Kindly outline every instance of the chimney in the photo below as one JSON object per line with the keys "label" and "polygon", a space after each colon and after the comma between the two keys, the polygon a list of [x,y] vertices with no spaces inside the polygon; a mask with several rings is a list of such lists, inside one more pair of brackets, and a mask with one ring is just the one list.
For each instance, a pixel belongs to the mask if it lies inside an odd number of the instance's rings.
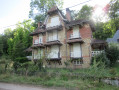
{"label": "chimney", "polygon": [[71,21],[72,20],[71,16],[71,12],[69,8],[66,8],[66,19],[67,17],[68,21]]}

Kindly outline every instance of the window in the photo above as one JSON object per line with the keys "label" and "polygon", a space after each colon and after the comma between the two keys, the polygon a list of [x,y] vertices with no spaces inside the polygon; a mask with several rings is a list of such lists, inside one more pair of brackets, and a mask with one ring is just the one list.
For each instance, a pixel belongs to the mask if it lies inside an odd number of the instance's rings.
{"label": "window", "polygon": [[80,65],[80,61],[76,60],[72,62],[75,64],[73,65]]}
{"label": "window", "polygon": [[47,24],[47,27],[51,27],[55,26],[60,25],[60,21],[58,16],[54,16],[56,17],[51,17],[51,22]]}
{"label": "window", "polygon": [[80,36],[79,31],[79,27],[77,26],[78,27],[74,27],[73,30],[73,34],[71,34],[70,38],[79,38]]}
{"label": "window", "polygon": [[52,32],[50,32],[48,33],[49,37],[48,36],[48,41],[53,41],[58,40],[58,35],[56,30]]}
{"label": "window", "polygon": [[59,54],[59,46],[58,45],[55,45],[51,46],[51,51],[48,56],[50,58],[59,58],[60,57]]}
{"label": "window", "polygon": [[75,65],[79,65],[83,64],[83,61],[81,60],[74,60],[73,63]]}
{"label": "window", "polygon": [[44,40],[42,40],[43,38],[42,34],[39,34],[39,43],[44,43],[42,41]]}
{"label": "window", "polygon": [[71,57],[76,58],[80,58],[81,56],[81,47],[79,43],[75,43],[74,45],[73,43],[73,51],[71,53]]}

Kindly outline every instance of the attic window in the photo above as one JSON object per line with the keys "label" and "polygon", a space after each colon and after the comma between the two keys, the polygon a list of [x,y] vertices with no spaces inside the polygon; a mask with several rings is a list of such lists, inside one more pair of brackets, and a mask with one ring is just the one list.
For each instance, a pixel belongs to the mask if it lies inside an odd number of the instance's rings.
{"label": "attic window", "polygon": [[53,17],[51,18],[51,22],[47,24],[47,27],[51,27],[55,26],[60,25],[60,21],[58,16]]}

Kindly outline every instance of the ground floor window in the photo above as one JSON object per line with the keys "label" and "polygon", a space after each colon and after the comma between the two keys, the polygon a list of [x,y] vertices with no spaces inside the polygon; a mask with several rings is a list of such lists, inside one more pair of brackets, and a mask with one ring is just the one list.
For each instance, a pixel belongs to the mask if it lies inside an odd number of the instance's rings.
{"label": "ground floor window", "polygon": [[79,65],[83,64],[83,61],[81,60],[74,60],[73,63],[75,65]]}

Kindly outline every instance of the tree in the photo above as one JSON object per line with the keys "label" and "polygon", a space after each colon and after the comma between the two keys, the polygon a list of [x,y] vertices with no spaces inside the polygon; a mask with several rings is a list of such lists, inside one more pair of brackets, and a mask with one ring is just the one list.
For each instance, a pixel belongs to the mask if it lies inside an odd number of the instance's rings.
{"label": "tree", "polygon": [[111,0],[109,4],[110,6],[109,11],[109,15],[110,19],[114,21],[114,24],[116,28],[116,31],[119,27],[119,0]]}
{"label": "tree", "polygon": [[4,54],[8,54],[7,49],[8,51],[8,46],[7,41],[8,39],[13,37],[13,33],[15,33],[9,28],[5,30],[4,29],[4,34],[0,35],[0,52],[1,56]]}
{"label": "tree", "polygon": [[119,0],[111,0],[109,4],[110,6],[109,10],[109,14],[110,18],[116,20],[114,19],[119,18]]}
{"label": "tree", "polygon": [[10,56],[13,61],[17,60],[17,58],[21,57],[25,57],[26,53],[24,51],[25,49],[31,46],[32,42],[32,37],[29,36],[29,35],[34,29],[34,27],[30,25],[32,24],[31,20],[26,20],[22,23],[18,24],[16,30],[15,28],[14,37],[13,38],[9,38],[8,41],[8,47],[9,45],[8,50]]}
{"label": "tree", "polygon": [[2,56],[3,52],[3,44],[2,39],[2,35],[0,35],[0,56]]}
{"label": "tree", "polygon": [[87,20],[91,19],[93,8],[91,6],[85,5],[84,5],[78,13],[76,18],[81,19],[89,19]]}
{"label": "tree", "polygon": [[110,66],[114,66],[117,61],[118,59],[119,61],[119,46],[115,44],[110,44],[106,50],[105,50],[107,58],[110,60]]}
{"label": "tree", "polygon": [[[30,12],[29,12],[29,17],[32,17],[33,19],[35,19],[35,22],[38,22],[38,21],[44,20],[45,16],[46,16],[46,13],[50,8],[56,4],[60,8],[62,7],[63,3],[62,0],[31,0],[31,3],[30,3]],[[35,14],[35,11],[39,12],[37,14]],[[39,14],[38,14],[39,13]]]}
{"label": "tree", "polygon": [[103,23],[105,22],[97,22],[96,25],[96,30],[94,34],[93,32],[93,35],[95,38],[105,40],[110,37],[113,37],[114,33],[115,35],[116,29],[115,25],[114,20],[108,20],[110,21]]}

